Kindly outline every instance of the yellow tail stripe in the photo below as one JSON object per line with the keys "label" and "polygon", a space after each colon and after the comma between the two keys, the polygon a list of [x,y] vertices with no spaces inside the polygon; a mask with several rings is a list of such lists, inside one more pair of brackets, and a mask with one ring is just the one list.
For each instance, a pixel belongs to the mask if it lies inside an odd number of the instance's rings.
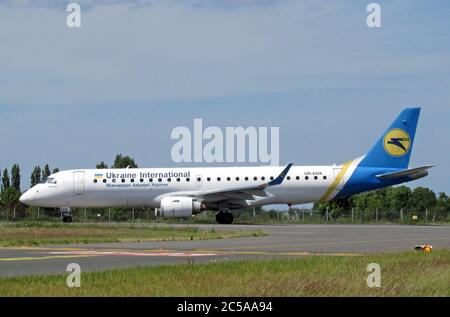
{"label": "yellow tail stripe", "polygon": [[345,163],[344,164],[340,172],[336,177],[334,180],[320,199],[319,201],[326,201],[335,190],[339,184],[345,174],[353,161],[354,160],[350,161]]}

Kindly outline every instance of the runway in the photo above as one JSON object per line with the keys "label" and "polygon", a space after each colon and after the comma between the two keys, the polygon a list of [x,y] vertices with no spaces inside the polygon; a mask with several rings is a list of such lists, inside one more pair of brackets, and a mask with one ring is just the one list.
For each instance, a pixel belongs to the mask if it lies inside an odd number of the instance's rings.
{"label": "runway", "polygon": [[30,247],[8,247],[0,248],[0,276],[13,276],[37,274],[67,274],[66,268],[69,263],[77,263],[81,266],[82,272],[139,266],[153,266],[169,264],[200,263],[246,259],[290,258],[322,254],[333,256],[354,256],[373,253],[412,250],[416,244],[431,244],[435,248],[450,248],[450,226],[359,225],[287,225],[269,226],[247,225],[192,225],[203,229],[226,230],[252,230],[259,229],[267,233],[268,236],[213,240],[167,242],[109,243]]}

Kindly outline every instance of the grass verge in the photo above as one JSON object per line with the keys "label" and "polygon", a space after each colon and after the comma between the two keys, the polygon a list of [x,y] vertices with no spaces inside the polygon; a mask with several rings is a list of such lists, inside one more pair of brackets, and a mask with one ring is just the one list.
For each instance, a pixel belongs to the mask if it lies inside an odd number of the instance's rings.
{"label": "grass verge", "polygon": [[[81,274],[81,288],[67,288],[65,275],[15,277],[11,278],[0,278],[0,296],[217,296],[221,297],[225,296],[450,296],[450,250],[437,250],[427,254],[415,251],[361,256],[342,257],[315,255],[300,258],[263,261],[254,261],[226,262],[203,264],[190,264],[171,266],[128,268]],[[368,288],[366,281],[369,274],[366,270],[369,263],[378,263],[381,267],[381,288]]]}
{"label": "grass verge", "polygon": [[118,242],[168,241],[220,239],[255,236],[262,236],[266,234],[260,230],[241,230],[237,231],[213,230],[204,230],[194,227],[175,227],[164,225],[146,225],[138,224],[134,225],[128,224],[83,224],[44,223],[16,223],[0,224],[0,246],[4,247],[13,246],[29,246],[59,244]]}

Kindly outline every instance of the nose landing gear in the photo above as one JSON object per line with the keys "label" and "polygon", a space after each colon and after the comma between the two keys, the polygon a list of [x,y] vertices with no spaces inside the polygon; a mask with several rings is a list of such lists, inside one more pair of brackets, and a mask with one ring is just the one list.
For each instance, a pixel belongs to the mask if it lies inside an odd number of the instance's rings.
{"label": "nose landing gear", "polygon": [[216,221],[220,224],[231,224],[233,223],[234,217],[230,212],[219,212],[216,216]]}
{"label": "nose landing gear", "polygon": [[72,217],[70,216],[63,216],[62,222],[63,221],[65,223],[71,223],[72,221]]}
{"label": "nose landing gear", "polygon": [[72,219],[71,208],[67,207],[61,207],[60,209],[62,221],[65,223],[71,223],[72,221]]}

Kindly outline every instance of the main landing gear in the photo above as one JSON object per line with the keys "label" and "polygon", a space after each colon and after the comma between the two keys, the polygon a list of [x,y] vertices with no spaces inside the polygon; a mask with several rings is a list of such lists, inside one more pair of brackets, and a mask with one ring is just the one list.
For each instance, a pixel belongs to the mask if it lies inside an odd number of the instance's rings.
{"label": "main landing gear", "polygon": [[233,223],[234,217],[230,212],[219,212],[216,216],[216,221],[220,224],[231,224]]}

